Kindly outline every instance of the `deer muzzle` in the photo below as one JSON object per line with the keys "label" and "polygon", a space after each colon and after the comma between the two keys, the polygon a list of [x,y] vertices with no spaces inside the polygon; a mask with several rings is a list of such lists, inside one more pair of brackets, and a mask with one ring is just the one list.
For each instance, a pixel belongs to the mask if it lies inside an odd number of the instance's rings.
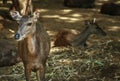
{"label": "deer muzzle", "polygon": [[16,33],[14,37],[17,41],[20,37],[20,34],[18,33]]}

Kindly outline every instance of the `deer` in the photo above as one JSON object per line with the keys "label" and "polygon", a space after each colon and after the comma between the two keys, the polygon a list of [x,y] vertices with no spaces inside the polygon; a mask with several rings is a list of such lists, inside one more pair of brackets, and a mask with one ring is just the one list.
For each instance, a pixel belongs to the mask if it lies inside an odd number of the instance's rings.
{"label": "deer", "polygon": [[86,20],[85,23],[85,28],[81,33],[75,34],[72,32],[66,29],[59,31],[56,35],[55,40],[53,44],[54,44],[54,47],[70,47],[68,46],[77,47],[86,47],[87,46],[86,42],[91,35],[94,34],[104,36],[106,36],[106,32],[104,32],[102,28],[100,28],[96,21],[96,18],[94,18],[94,19],[90,21],[91,20]]}
{"label": "deer", "polygon": [[21,15],[31,15],[33,13],[33,9],[32,0],[12,0],[12,4],[9,10],[9,11],[14,10],[15,11],[19,11]]}
{"label": "deer", "polygon": [[50,38],[47,32],[46,31],[41,25],[38,20],[39,16],[39,12],[37,11],[34,12],[32,16],[31,15],[27,15],[21,16],[19,12],[17,11],[11,11],[10,13],[12,18],[17,21],[18,21],[18,32],[17,30],[14,36],[14,37],[18,43],[18,54],[22,60],[24,67],[25,71],[24,71],[26,79],[26,81],[30,81],[31,79],[31,77],[30,76],[32,71],[35,72],[36,72],[37,81],[45,81],[46,62],[50,51]]}

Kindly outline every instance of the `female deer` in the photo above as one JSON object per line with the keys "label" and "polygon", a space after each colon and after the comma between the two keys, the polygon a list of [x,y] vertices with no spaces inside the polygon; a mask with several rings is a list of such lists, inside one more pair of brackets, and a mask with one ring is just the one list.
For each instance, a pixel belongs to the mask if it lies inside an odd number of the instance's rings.
{"label": "female deer", "polygon": [[13,17],[13,19],[17,20],[19,24],[19,28],[16,34],[15,33],[15,38],[18,42],[18,51],[19,55],[23,62],[25,70],[26,81],[30,81],[30,77],[31,71],[35,71],[36,72],[38,81],[45,81],[45,70],[46,62],[50,49],[50,40],[48,35],[44,29],[44,28],[40,26],[39,22],[37,20],[38,16],[39,18],[39,14],[38,12],[34,12],[33,16],[22,16],[18,13],[20,12],[14,11],[12,11],[10,12],[12,17]]}
{"label": "female deer", "polygon": [[56,38],[54,44],[55,47],[60,46],[74,46],[72,47],[86,46],[87,45],[86,42],[90,35],[93,34],[105,36],[106,34],[98,25],[95,21],[95,19],[91,21],[85,21],[85,25],[86,25],[85,29],[80,33],[79,34],[75,34],[68,30],[63,30],[59,32],[58,33],[56,36]]}

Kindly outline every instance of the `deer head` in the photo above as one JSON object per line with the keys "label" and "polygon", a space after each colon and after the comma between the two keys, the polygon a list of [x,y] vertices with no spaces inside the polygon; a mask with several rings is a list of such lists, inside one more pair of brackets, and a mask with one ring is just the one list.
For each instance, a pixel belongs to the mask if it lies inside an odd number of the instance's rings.
{"label": "deer head", "polygon": [[104,36],[107,34],[103,31],[104,30],[100,28],[96,21],[96,18],[95,18],[91,21],[85,21],[85,25],[87,26],[90,33],[92,34],[96,34]]}
{"label": "deer head", "polygon": [[21,16],[18,11],[10,11],[10,14],[14,20],[18,21],[19,26],[18,29],[18,30],[14,37],[16,38],[14,39],[18,39],[16,40],[20,41],[29,36],[30,35],[32,35],[36,30],[36,24],[37,20],[39,17],[39,12],[37,11],[34,12],[32,16]]}

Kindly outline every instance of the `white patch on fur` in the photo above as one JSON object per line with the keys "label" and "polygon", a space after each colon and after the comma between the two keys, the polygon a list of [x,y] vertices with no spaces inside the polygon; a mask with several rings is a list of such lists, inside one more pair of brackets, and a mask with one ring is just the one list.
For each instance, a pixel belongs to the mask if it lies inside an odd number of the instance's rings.
{"label": "white patch on fur", "polygon": [[29,38],[28,45],[28,49],[31,54],[34,54],[35,52],[35,44],[36,40],[34,36],[33,38]]}

